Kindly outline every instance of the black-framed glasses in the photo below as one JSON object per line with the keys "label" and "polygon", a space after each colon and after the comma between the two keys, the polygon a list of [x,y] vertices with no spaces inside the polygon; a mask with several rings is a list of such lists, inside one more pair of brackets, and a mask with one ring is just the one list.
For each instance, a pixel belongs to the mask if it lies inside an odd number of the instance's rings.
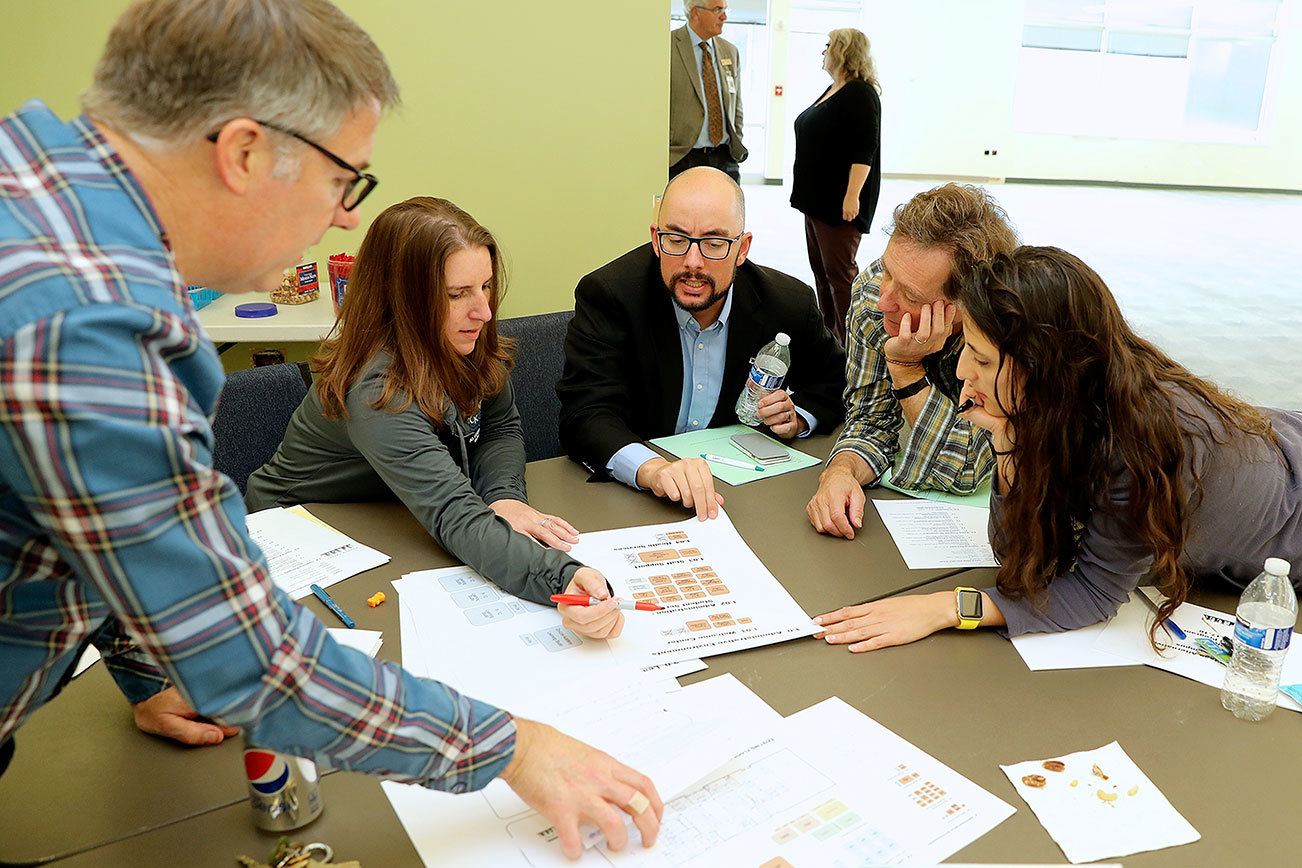
{"label": "black-framed glasses", "polygon": [[702,257],[712,260],[722,260],[728,258],[733,244],[740,240],[740,235],[734,238],[713,236],[705,237],[696,237],[659,230],[656,234],[662,253],[673,256],[685,256],[693,244],[697,245]]}
{"label": "black-framed glasses", "polygon": [[[353,173],[354,177],[346,183],[341,195],[341,207],[346,211],[353,211],[371,193],[378,184],[378,178],[359,169],[321,145],[301,134],[272,122],[254,119],[255,123],[299,140],[314,149],[340,168]],[[219,132],[213,132],[206,138],[211,142],[216,143]]]}

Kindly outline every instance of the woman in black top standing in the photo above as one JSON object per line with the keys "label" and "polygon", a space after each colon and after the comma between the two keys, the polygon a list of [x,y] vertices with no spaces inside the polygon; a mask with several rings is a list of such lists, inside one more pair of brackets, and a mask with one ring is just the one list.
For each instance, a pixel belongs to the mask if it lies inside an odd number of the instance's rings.
{"label": "woman in black top standing", "polygon": [[799,115],[795,122],[796,145],[791,205],[805,215],[807,244],[821,311],[826,324],[844,346],[851,285],[859,270],[855,259],[862,234],[869,230],[880,192],[880,89],[866,36],[859,29],[833,29],[824,52],[824,68],[834,80],[816,102]]}

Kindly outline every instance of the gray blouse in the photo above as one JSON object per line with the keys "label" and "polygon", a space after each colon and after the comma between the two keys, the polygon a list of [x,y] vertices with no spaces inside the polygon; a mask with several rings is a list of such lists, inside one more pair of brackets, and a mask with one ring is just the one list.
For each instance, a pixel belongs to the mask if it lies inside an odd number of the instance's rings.
{"label": "gray blouse", "polygon": [[[1208,443],[1193,434],[1207,426],[1222,440],[1226,431],[1207,406],[1184,393],[1177,392],[1178,417],[1192,466],[1202,481],[1202,499],[1193,512],[1181,562],[1194,581],[1223,581],[1241,589],[1260,573],[1268,556],[1290,560],[1295,587],[1302,576],[1302,412],[1266,409],[1279,444],[1279,453],[1259,439],[1238,433],[1227,443]],[[985,589],[1004,615],[1010,637],[1031,632],[1058,632],[1095,624],[1112,617],[1149,572],[1153,561],[1152,552],[1134,537],[1124,520],[1129,501],[1129,475],[1119,471],[1109,483],[1110,500],[1118,519],[1105,510],[1095,510],[1086,520],[1074,566],[1038,595],[1035,603],[1002,595],[994,588]],[[996,493],[991,500],[990,536],[996,552],[1000,551],[996,532],[1004,507],[1004,498]],[[1192,477],[1186,477],[1186,484],[1192,492]]]}
{"label": "gray blouse", "polygon": [[509,380],[502,392],[484,399],[478,417],[463,420],[452,406],[440,428],[413,403],[401,414],[371,407],[382,393],[390,356],[380,353],[346,392],[347,418],[327,420],[314,385],[293,416],[283,441],[272,459],[249,477],[245,501],[250,511],[309,502],[350,502],[388,499],[397,496],[443,548],[509,592],[549,606],[548,596],[561,591],[581,565],[561,551],[540,546],[531,538],[516,532],[487,505],[504,498],[526,501],[522,428]]}

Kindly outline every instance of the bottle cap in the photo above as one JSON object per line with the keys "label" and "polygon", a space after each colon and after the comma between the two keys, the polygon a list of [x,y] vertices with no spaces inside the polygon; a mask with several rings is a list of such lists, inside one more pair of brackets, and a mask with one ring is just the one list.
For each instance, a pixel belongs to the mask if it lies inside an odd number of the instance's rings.
{"label": "bottle cap", "polygon": [[790,337],[786,333],[778,332],[775,338],[776,343],[782,346],[788,346],[790,343]]}
{"label": "bottle cap", "polygon": [[235,316],[242,318],[260,318],[274,316],[278,313],[277,306],[272,303],[262,302],[240,304],[235,307]]}
{"label": "bottle cap", "polygon": [[1264,567],[1265,571],[1273,576],[1288,578],[1291,567],[1290,563],[1283,559],[1274,557],[1266,559]]}

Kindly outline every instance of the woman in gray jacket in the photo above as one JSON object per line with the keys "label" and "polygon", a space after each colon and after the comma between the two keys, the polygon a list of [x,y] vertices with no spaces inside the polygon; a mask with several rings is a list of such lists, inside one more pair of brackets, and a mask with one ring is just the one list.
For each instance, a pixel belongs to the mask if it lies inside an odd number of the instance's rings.
{"label": "woman in gray jacket", "polygon": [[1057,248],[1024,246],[979,268],[964,285],[958,299],[966,341],[957,370],[965,385],[960,399],[974,402],[964,417],[991,431],[997,461],[990,521],[992,544],[1001,561],[996,587],[888,599],[820,616],[828,641],[861,651],[913,641],[945,627],[1003,626],[1010,635],[1075,629],[1110,619],[1141,582],[1150,580],[1167,596],[1153,629],[1186,599],[1193,581],[1242,588],[1260,572],[1267,557],[1281,557],[1302,568],[1302,413],[1256,408],[1234,398],[1184,368],[1130,329],[1103,280],[1079,258]]}
{"label": "woman in gray jacket", "polygon": [[[506,284],[496,239],[467,213],[446,200],[419,196],[384,210],[370,227],[358,253],[338,326],[314,359],[314,384],[295,414],[274,457],[250,476],[245,500],[250,511],[307,502],[365,501],[397,496],[441,546],[510,593],[547,605],[552,593],[582,593],[603,599],[610,595],[604,577],[564,554],[578,538],[576,529],[558,516],[544,514],[527,505],[522,430],[509,378],[510,347],[498,336],[495,317]],[[594,607],[560,607],[567,626],[591,638],[618,636],[624,620],[613,600]]]}

